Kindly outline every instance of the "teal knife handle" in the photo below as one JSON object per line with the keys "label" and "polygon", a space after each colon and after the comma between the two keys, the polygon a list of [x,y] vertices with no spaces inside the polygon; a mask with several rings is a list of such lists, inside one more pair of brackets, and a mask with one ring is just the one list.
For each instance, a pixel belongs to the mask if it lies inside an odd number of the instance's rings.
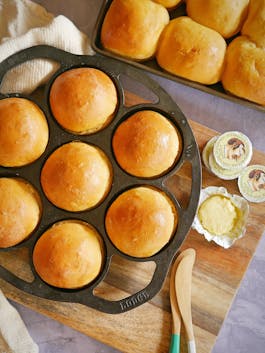
{"label": "teal knife handle", "polygon": [[171,336],[171,340],[169,353],[179,353],[180,351],[180,335],[178,334],[172,334]]}

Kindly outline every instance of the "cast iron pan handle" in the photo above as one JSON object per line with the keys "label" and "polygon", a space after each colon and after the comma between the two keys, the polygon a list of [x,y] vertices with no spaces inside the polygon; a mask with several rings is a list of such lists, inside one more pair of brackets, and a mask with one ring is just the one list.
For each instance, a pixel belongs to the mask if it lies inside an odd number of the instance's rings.
{"label": "cast iron pan handle", "polygon": [[[165,262],[164,266],[156,266],[155,271],[152,278],[150,282],[146,287],[139,291],[123,299],[115,301],[111,301],[101,298],[97,296],[91,296],[91,303],[89,298],[86,302],[86,298],[87,297],[83,296],[84,301],[83,304],[89,304],[92,308],[96,304],[95,308],[100,308],[101,311],[112,314],[125,312],[139,306],[153,298],[161,287],[168,270],[169,264]],[[82,303],[82,301],[79,302]]]}

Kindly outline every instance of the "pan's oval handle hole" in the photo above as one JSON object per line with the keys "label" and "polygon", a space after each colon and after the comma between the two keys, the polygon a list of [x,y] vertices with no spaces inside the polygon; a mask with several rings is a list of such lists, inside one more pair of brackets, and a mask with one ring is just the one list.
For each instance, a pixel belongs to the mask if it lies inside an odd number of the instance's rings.
{"label": "pan's oval handle hole", "polygon": [[147,287],[147,285],[151,282],[156,266],[155,261],[146,261],[142,262],[130,261],[118,255],[113,255],[110,266],[109,271],[104,280],[94,289],[93,294],[97,297],[103,298],[110,301],[115,301],[120,300],[126,298],[130,295],[139,291]]}
{"label": "pan's oval handle hole", "polygon": [[159,102],[159,97],[151,90],[143,84],[136,80],[124,74],[120,74],[119,76],[119,80],[124,88],[125,92],[125,106],[128,107],[134,105],[145,103],[150,103],[155,104]]}
{"label": "pan's oval handle hole", "polygon": [[185,161],[181,167],[181,168],[177,170],[174,174],[170,176],[165,180],[164,184],[169,191],[173,194],[178,201],[182,208],[187,209],[189,203],[192,187],[192,166],[190,162],[189,161]]}
{"label": "pan's oval handle hole", "polygon": [[1,252],[0,261],[0,265],[13,274],[17,277],[25,281],[26,282],[31,283],[33,282],[35,278],[31,270],[30,261],[29,249],[24,247],[20,248],[12,249],[7,252],[8,251],[3,251]]}

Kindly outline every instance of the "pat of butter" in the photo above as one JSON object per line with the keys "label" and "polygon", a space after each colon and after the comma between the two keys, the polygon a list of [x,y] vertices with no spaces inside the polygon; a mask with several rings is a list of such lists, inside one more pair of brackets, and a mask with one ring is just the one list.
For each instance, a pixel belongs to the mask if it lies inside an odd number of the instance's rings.
{"label": "pat of butter", "polygon": [[245,234],[247,218],[249,211],[249,206],[247,201],[243,198],[237,195],[230,195],[224,187],[218,187],[212,186],[201,190],[199,205],[197,213],[192,224],[192,228],[196,230],[201,234],[203,234],[208,241],[212,241],[225,248],[229,248],[234,242]]}
{"label": "pat of butter", "polygon": [[204,201],[201,205],[198,212],[198,216],[201,223],[205,229],[214,234],[218,235],[227,234],[233,229],[236,222],[237,217],[238,213],[236,208],[230,200],[226,197],[219,195],[213,195]]}

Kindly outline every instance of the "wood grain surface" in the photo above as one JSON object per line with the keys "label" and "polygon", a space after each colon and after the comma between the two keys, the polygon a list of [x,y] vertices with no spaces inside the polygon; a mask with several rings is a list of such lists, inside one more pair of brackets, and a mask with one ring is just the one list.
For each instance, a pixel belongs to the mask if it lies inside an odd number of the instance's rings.
{"label": "wood grain surface", "polygon": [[[192,286],[192,312],[196,344],[198,353],[210,353],[216,338],[245,272],[253,255],[259,240],[265,228],[265,203],[258,204],[250,203],[250,214],[248,220],[246,236],[239,240],[229,249],[225,250],[212,242],[208,242],[196,232],[191,230],[182,246],[182,250],[190,247],[196,249],[196,261],[193,269]],[[122,314],[113,315],[102,313],[79,304],[55,302],[26,294],[0,279],[0,287],[7,297],[76,329],[125,353],[167,353],[169,348],[172,321],[170,309],[169,290],[169,274],[162,289],[153,299],[139,307]],[[97,289],[97,294],[112,300],[123,298],[145,286],[150,281],[154,268],[153,262],[141,263],[133,263],[115,256],[112,263],[110,272],[105,280]],[[32,281],[27,248],[0,253],[0,265],[5,266],[22,278],[28,281]],[[185,198],[190,185],[189,168],[184,166],[175,176],[168,181],[168,187],[173,188],[185,205]],[[226,187],[230,193],[239,193],[236,181],[224,181],[215,177],[203,167],[203,187],[213,185]],[[208,140],[217,133],[193,121],[189,121],[201,151]],[[265,155],[255,150],[251,163],[264,163]],[[182,329],[181,338],[181,352],[186,352],[185,335]],[[136,103],[136,98],[132,95],[128,95],[128,104]]]}

